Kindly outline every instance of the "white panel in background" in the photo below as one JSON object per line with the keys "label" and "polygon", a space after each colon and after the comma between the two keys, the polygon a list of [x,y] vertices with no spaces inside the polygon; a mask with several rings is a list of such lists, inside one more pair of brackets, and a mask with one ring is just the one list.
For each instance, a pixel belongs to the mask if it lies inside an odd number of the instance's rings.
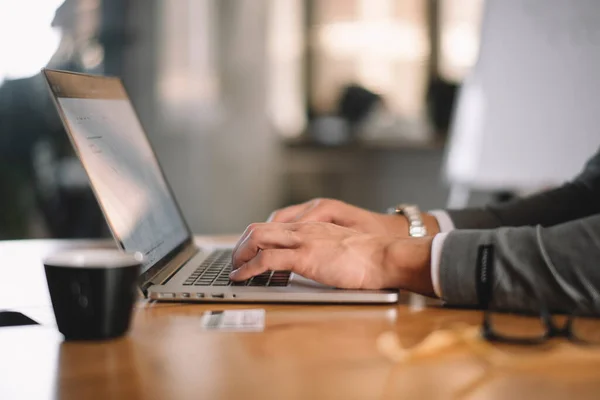
{"label": "white panel in background", "polygon": [[559,184],[575,176],[600,145],[600,2],[596,0],[487,0],[484,15],[479,60],[461,90],[453,124],[446,162],[446,178],[453,184],[459,184],[476,189],[525,189]]}

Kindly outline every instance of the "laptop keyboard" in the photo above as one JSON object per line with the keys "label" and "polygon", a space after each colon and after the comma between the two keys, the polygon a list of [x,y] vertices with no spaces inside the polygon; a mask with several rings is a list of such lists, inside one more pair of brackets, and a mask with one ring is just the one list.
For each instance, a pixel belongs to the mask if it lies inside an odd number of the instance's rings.
{"label": "laptop keyboard", "polygon": [[288,285],[291,273],[288,271],[268,271],[245,281],[235,282],[228,279],[232,269],[231,261],[232,257],[232,250],[228,249],[214,251],[209,255],[197,269],[184,281],[183,285],[188,286],[243,286],[266,287],[284,287]]}

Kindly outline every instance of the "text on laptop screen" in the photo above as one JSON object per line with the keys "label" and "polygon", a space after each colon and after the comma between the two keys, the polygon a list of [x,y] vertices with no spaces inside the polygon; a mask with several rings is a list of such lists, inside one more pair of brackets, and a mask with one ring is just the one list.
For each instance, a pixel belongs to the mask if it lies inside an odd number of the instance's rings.
{"label": "text on laptop screen", "polygon": [[141,251],[145,257],[143,273],[189,237],[189,232],[165,181],[147,138],[130,102],[124,99],[69,98],[57,97],[70,128],[71,134],[98,198],[116,238],[127,252]]}

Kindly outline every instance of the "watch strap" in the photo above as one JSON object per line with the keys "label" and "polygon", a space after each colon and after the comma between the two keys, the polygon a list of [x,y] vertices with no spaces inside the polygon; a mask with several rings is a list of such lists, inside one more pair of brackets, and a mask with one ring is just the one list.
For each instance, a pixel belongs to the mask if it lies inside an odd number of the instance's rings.
{"label": "watch strap", "polygon": [[389,210],[393,214],[402,215],[406,217],[409,223],[409,237],[423,237],[427,236],[427,230],[423,221],[421,217],[421,212],[418,206],[411,204],[399,204]]}

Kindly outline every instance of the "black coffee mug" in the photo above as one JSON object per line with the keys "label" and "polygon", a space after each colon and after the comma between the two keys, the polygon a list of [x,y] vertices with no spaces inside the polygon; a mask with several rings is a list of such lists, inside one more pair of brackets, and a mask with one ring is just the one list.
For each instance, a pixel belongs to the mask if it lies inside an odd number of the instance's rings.
{"label": "black coffee mug", "polygon": [[137,280],[139,276],[142,260],[141,254],[127,254],[118,250],[100,249],[91,249],[87,250],[72,250],[51,255],[43,260],[51,299],[58,328],[67,340],[99,340],[120,337],[129,329],[133,306],[137,297]]}

